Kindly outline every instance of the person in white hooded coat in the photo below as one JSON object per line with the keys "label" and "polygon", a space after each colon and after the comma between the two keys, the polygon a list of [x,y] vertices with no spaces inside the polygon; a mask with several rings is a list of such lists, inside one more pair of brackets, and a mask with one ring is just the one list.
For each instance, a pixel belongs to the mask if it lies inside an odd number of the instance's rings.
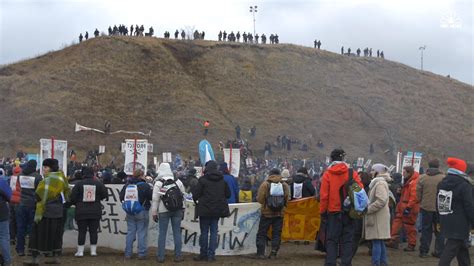
{"label": "person in white hooded coat", "polygon": [[364,218],[364,230],[365,240],[372,240],[372,265],[382,266],[383,265],[388,265],[386,251],[384,241],[390,239],[390,222],[389,199],[389,190],[388,183],[391,179],[386,166],[382,164],[375,164],[372,168],[372,173],[374,177],[369,186],[369,203],[366,216]]}
{"label": "person in white hooded coat", "polygon": [[184,213],[184,204],[182,205],[183,209],[173,210],[168,210],[162,199],[168,190],[177,185],[182,195],[186,191],[183,184],[179,179],[175,180],[169,164],[167,163],[161,163],[157,172],[158,176],[155,180],[153,191],[152,204],[152,213],[154,221],[159,223],[159,231],[158,244],[157,259],[159,263],[164,263],[165,259],[165,253],[166,237],[169,223],[171,220],[171,226],[173,231],[173,235],[175,248],[175,255],[174,262],[181,262],[183,259],[181,252],[182,247],[181,222]]}

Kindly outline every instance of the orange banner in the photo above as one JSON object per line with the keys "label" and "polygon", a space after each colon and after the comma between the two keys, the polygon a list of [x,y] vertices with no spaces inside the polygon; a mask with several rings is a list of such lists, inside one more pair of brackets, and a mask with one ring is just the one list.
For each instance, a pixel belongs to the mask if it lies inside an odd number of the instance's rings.
{"label": "orange banner", "polygon": [[282,241],[298,240],[307,241],[314,241],[319,230],[320,225],[319,202],[313,197],[290,201],[285,211],[283,228],[282,233]]}

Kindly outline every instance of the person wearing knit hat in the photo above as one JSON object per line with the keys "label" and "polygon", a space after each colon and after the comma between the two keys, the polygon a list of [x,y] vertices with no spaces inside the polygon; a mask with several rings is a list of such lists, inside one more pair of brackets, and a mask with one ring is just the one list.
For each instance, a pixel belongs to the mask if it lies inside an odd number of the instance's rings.
{"label": "person wearing knit hat", "polygon": [[456,257],[459,265],[472,265],[467,243],[471,229],[474,225],[474,187],[472,184],[472,178],[467,174],[472,174],[472,169],[470,164],[459,158],[449,157],[446,162],[449,167],[446,177],[438,184],[437,205],[437,209],[440,216],[441,234],[447,239],[445,247],[439,261],[439,265],[450,265],[452,260]]}
{"label": "person wearing knit hat", "polygon": [[374,164],[372,167],[372,172],[378,173],[380,174],[384,174],[388,172],[388,167],[383,164],[377,163],[379,164]]}
{"label": "person wearing knit hat", "polygon": [[432,255],[439,258],[443,251],[445,239],[440,233],[437,225],[439,224],[439,216],[436,207],[437,188],[440,182],[444,179],[445,175],[439,169],[440,164],[438,159],[433,159],[428,162],[428,168],[425,173],[419,177],[416,188],[417,198],[420,203],[420,210],[422,223],[422,227],[420,240],[419,255],[421,258],[425,258],[429,257],[429,253],[433,232],[435,235],[435,243]]}
{"label": "person wearing knit hat", "polygon": [[39,254],[45,254],[53,260],[45,263],[50,263],[59,264],[60,249],[62,249],[63,223],[63,202],[69,199],[70,190],[68,181],[63,172],[59,170],[58,160],[54,159],[46,159],[42,162],[44,178],[38,185],[36,192],[36,196],[37,200],[34,221],[31,234],[29,241],[29,251],[31,251],[32,259],[26,263],[35,265],[39,264]]}
{"label": "person wearing knit hat", "polygon": [[35,191],[39,184],[43,178],[36,170],[37,164],[36,160],[29,160],[24,166],[22,173],[18,176],[17,189],[16,189],[20,194],[20,201],[18,205],[15,209],[16,216],[17,234],[16,251],[19,256],[25,256],[25,238],[28,233],[29,236],[29,229],[34,222],[34,218],[36,206],[36,198]]}

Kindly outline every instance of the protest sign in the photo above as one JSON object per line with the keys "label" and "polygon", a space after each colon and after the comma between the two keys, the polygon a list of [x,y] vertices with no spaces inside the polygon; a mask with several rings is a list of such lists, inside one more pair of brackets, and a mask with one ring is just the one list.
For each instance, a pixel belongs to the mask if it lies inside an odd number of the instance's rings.
{"label": "protest sign", "polygon": [[[45,159],[49,158],[53,158],[58,160],[59,169],[66,173],[67,173],[67,141],[62,140],[50,139],[40,139],[40,156],[38,164],[41,164]],[[42,175],[42,167],[40,167],[40,172]],[[53,147],[54,145],[54,149],[52,149]]]}
{"label": "protest sign", "polygon": [[126,139],[125,142],[125,155],[124,172],[128,175],[132,175],[134,170],[139,169],[143,170],[145,174],[147,170],[147,140],[145,139],[136,140],[132,139]]}
{"label": "protest sign", "polygon": [[227,164],[230,170],[230,174],[234,176],[234,177],[238,177],[240,168],[240,149],[223,149],[224,156],[224,160]]}

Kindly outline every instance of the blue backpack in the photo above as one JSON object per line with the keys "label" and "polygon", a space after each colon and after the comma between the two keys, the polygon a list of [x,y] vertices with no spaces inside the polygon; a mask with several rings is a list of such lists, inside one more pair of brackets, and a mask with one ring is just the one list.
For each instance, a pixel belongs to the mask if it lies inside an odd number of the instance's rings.
{"label": "blue backpack", "polygon": [[125,192],[124,201],[122,204],[122,207],[125,212],[130,215],[136,215],[143,211],[145,209],[144,208],[141,202],[140,204],[138,190],[138,185],[143,183],[145,182],[139,182],[135,184],[129,184],[126,188]]}

